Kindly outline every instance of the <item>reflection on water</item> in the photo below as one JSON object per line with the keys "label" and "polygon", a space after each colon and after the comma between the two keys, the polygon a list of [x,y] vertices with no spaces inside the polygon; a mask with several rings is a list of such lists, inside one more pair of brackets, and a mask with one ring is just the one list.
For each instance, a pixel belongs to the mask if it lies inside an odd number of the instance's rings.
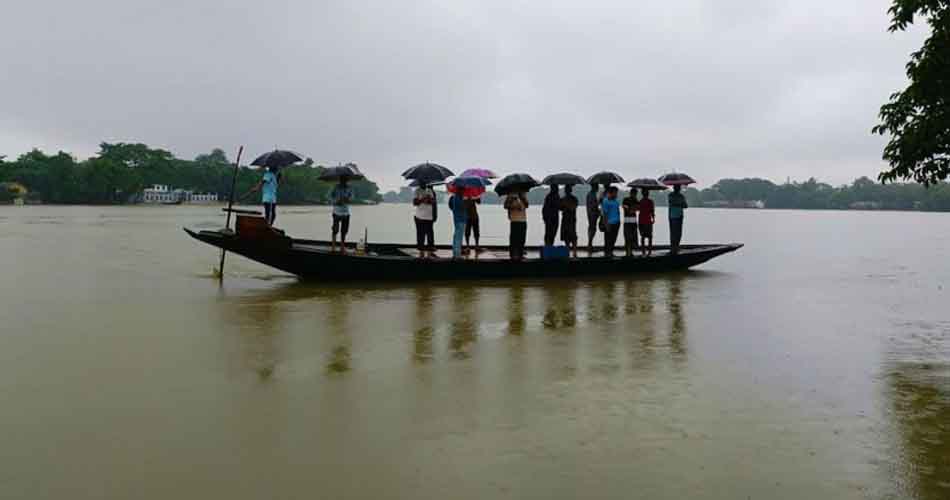
{"label": "reflection on water", "polygon": [[478,295],[476,288],[468,286],[458,286],[451,289],[451,309],[449,322],[451,326],[449,346],[453,357],[457,359],[468,359],[470,355],[470,350],[476,339],[476,333],[478,322],[474,311]]}
{"label": "reflection on water", "polygon": [[932,325],[904,324],[911,334],[906,337],[914,340],[903,344],[889,352],[890,365],[887,394],[891,402],[891,418],[898,441],[898,462],[895,466],[898,484],[905,494],[921,500],[942,500],[950,498],[950,324]]}
{"label": "reflection on water", "polygon": [[414,289],[415,303],[413,332],[412,339],[413,340],[412,359],[417,363],[425,363],[431,360],[434,354],[433,343],[434,334],[432,313],[433,309],[434,291],[430,286],[424,285],[420,285]]}
{"label": "reflection on water", "polygon": [[[343,293],[332,293],[330,297],[328,308],[327,323],[332,346],[326,369],[327,373],[344,373],[350,370],[351,364],[351,344],[348,322],[351,300]],[[319,330],[315,333],[319,335]]]}

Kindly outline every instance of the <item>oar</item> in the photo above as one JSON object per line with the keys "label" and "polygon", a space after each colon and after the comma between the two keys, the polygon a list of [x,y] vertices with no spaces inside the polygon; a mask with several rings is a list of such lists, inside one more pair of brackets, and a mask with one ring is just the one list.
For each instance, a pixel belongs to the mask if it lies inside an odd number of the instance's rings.
{"label": "oar", "polygon": [[[243,151],[243,145],[239,147],[239,149],[234,166],[234,169],[228,203],[225,230],[230,229],[230,224],[231,214],[233,210],[234,194],[235,194],[236,182],[239,170],[240,161]],[[225,258],[226,254],[226,250],[222,248],[220,256],[220,261],[218,271],[219,281],[223,282]]]}

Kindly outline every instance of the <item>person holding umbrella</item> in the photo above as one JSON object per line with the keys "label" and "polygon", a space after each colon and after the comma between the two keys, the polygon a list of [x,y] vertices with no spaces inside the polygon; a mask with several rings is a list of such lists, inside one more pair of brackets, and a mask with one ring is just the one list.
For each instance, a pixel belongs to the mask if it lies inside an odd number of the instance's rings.
{"label": "person holding umbrella", "polygon": [[449,207],[453,214],[454,230],[452,247],[453,255],[453,259],[458,259],[462,257],[462,245],[465,228],[467,224],[467,211],[463,199],[464,188],[458,187],[454,191],[448,202]]}
{"label": "person holding umbrella", "polygon": [[652,255],[653,245],[653,228],[655,221],[655,207],[654,203],[649,197],[649,189],[642,187],[642,198],[639,203],[638,208],[638,227],[641,237],[641,244],[643,255],[646,256]]}
{"label": "person holding umbrella", "polygon": [[572,193],[572,186],[578,184],[586,184],[586,179],[578,175],[564,172],[546,176],[542,182],[543,184],[552,186],[552,191],[556,193],[558,185],[564,185],[565,192],[564,197],[559,199],[557,208],[561,215],[561,240],[569,248],[573,249],[573,257],[577,258],[577,242],[576,217],[576,210],[578,206],[578,200]]}
{"label": "person holding umbrella", "polygon": [[550,185],[550,191],[544,200],[542,208],[542,217],[545,228],[544,241],[545,246],[553,246],[556,238],[559,223],[560,207],[561,200],[559,192],[559,188],[557,184]]}
{"label": "person holding umbrella", "polygon": [[264,216],[265,220],[269,226],[273,226],[276,219],[277,189],[279,182],[279,169],[276,167],[267,167],[262,177],[242,198],[261,190],[261,202],[264,208]]}
{"label": "person holding umbrella", "polygon": [[638,240],[637,215],[638,202],[636,194],[636,188],[631,188],[628,196],[622,201],[623,219],[623,229],[626,257],[631,257],[634,250],[639,248]]}
{"label": "person holding umbrella", "polygon": [[[464,253],[467,254],[472,250],[471,243],[471,237],[474,236],[475,242],[475,246],[474,251],[476,255],[481,251],[480,246],[480,228],[478,210],[478,205],[481,204],[481,193],[477,194],[466,192],[463,198],[467,213],[467,222],[465,228],[465,248]],[[481,168],[474,168],[463,171],[458,178],[469,178],[473,177],[487,180],[497,178],[497,174],[489,169]]]}
{"label": "person holding umbrella", "polygon": [[434,224],[437,219],[437,198],[430,185],[434,183],[441,182],[454,175],[450,170],[443,166],[431,162],[427,162],[412,167],[403,172],[402,177],[412,180],[418,185],[413,200],[413,204],[416,208],[414,218],[416,225],[417,244],[419,251],[420,258],[434,257]]}
{"label": "person holding umbrella", "polygon": [[416,234],[417,246],[420,258],[434,257],[434,226],[437,216],[437,210],[436,206],[437,200],[434,190],[426,184],[420,183],[415,191],[413,200],[412,202],[415,208],[414,220],[416,229]]}
{"label": "person holding umbrella", "polygon": [[577,259],[577,246],[578,238],[576,224],[576,211],[579,203],[577,198],[572,193],[572,184],[565,184],[565,195],[561,199],[560,209],[562,213],[561,222],[561,240],[567,247],[571,249],[573,258]]}
{"label": "person holding umbrella", "polygon": [[349,204],[353,197],[353,191],[348,185],[348,180],[345,176],[339,178],[339,183],[332,189],[330,197],[332,205],[331,252],[335,251],[337,235],[339,232],[340,238],[340,252],[346,254],[346,237],[350,223],[350,209]]}
{"label": "person holding umbrella", "polygon": [[510,223],[510,256],[513,261],[520,261],[524,259],[524,251],[527,229],[527,218],[526,211],[529,205],[527,197],[525,193],[540,184],[534,178],[527,174],[511,174],[500,180],[495,188],[496,193],[506,196],[503,207],[507,210]]}
{"label": "person holding umbrella", "polygon": [[682,235],[685,211],[688,207],[687,201],[681,190],[681,186],[696,183],[691,177],[685,174],[671,173],[661,177],[659,181],[664,184],[673,186],[673,191],[668,196],[668,212],[670,228],[670,253],[674,255],[678,254]]}
{"label": "person holding umbrella", "polygon": [[588,253],[593,255],[593,241],[597,232],[601,215],[600,208],[600,199],[598,195],[599,186],[592,183],[591,188],[586,197],[586,211],[588,223],[587,233],[588,237]]}
{"label": "person holding umbrella", "polygon": [[606,192],[607,194],[601,203],[601,207],[606,226],[605,235],[605,243],[604,248],[605,257],[612,258],[613,252],[620,228],[621,223],[620,208],[620,203],[617,199],[619,189],[614,186],[610,186]]}

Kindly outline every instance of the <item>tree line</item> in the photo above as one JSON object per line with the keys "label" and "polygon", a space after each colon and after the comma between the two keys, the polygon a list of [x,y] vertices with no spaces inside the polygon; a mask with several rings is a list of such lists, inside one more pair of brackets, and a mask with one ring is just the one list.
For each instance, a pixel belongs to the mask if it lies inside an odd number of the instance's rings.
{"label": "tree line", "polygon": [[[932,183],[929,187],[914,183],[893,183],[883,184],[862,176],[849,185],[835,186],[820,182],[813,178],[803,182],[788,182],[780,185],[762,178],[723,179],[706,189],[687,188],[684,192],[690,205],[694,207],[754,207],[784,209],[870,209],[895,210],[950,211],[950,184],[943,182]],[[389,191],[382,196],[383,202],[396,203],[409,203],[413,196],[413,189],[401,187],[400,191]],[[537,188],[528,193],[529,203],[539,206],[548,192],[548,188]],[[589,186],[575,186],[573,191],[583,205]],[[483,198],[483,204],[494,204],[502,202],[494,192],[487,192]],[[652,195],[658,206],[666,205],[666,196],[662,193]]]}
{"label": "tree line", "polygon": [[[72,155],[62,151],[52,156],[36,149],[22,155],[12,162],[0,156],[0,182],[6,189],[0,189],[0,201],[9,201],[21,195],[15,187],[19,185],[27,189],[27,201],[57,204],[120,204],[137,202],[144,188],[157,183],[196,192],[216,193],[221,200],[226,200],[230,192],[234,166],[222,149],[216,149],[189,160],[176,158],[169,151],[149,147],[144,144],[120,143],[102,143],[97,154],[85,160],[78,160]],[[328,202],[332,184],[318,180],[323,168],[308,159],[301,164],[282,169],[279,199],[282,204],[323,204]],[[261,170],[254,167],[241,166],[238,171],[236,190],[238,196],[248,191],[261,178]],[[380,198],[377,185],[370,181],[358,181],[351,184],[356,199],[363,202],[378,202]]]}

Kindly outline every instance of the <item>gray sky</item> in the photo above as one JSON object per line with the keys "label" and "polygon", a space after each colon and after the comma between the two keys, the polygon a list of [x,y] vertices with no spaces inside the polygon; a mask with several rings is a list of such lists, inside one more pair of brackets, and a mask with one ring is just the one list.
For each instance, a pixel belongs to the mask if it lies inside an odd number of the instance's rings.
{"label": "gray sky", "polygon": [[277,145],[298,151],[323,163],[353,161],[385,188],[396,187],[403,168],[429,159],[457,171],[476,166],[538,174],[569,170],[586,175],[606,168],[630,177],[653,176],[674,169],[692,174],[707,186],[722,177],[757,176],[778,180],[814,177],[837,184],[879,171],[883,138],[869,135],[881,103],[904,84],[903,68],[909,53],[921,44],[924,32],[887,34],[889,0],[594,0],[578,1],[458,0],[454,1],[178,0],[34,0],[10,5],[0,34],[0,153],[14,156],[33,147],[68,150],[83,158],[95,152],[100,141],[146,142],[187,158],[220,146],[232,156],[241,143],[254,155]]}

